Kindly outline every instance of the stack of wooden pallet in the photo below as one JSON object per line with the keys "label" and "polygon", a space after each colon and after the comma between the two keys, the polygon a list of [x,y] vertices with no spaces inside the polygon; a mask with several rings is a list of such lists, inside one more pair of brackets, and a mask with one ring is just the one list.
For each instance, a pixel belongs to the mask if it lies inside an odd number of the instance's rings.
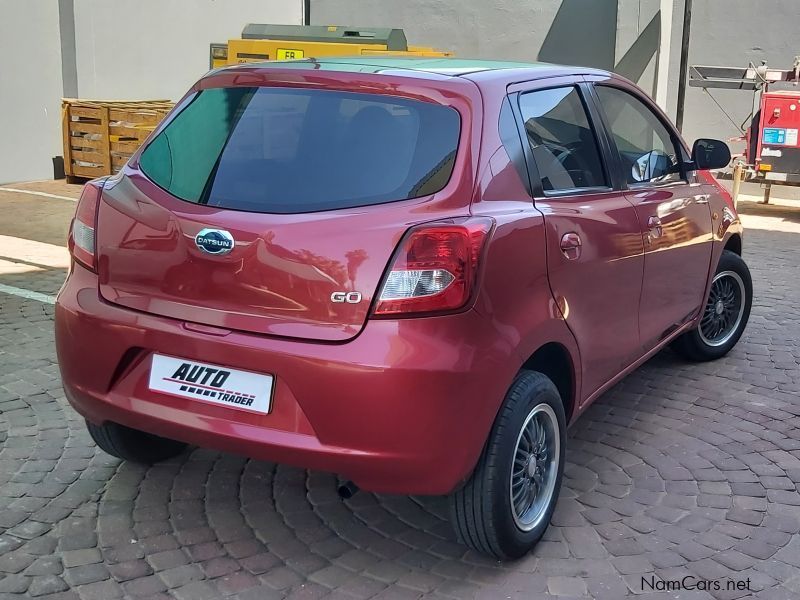
{"label": "stack of wooden pallet", "polygon": [[172,102],[164,100],[140,101],[102,101],[75,99],[62,99],[62,112],[64,159],[64,166],[67,176],[74,178],[92,178],[117,173],[173,106]]}

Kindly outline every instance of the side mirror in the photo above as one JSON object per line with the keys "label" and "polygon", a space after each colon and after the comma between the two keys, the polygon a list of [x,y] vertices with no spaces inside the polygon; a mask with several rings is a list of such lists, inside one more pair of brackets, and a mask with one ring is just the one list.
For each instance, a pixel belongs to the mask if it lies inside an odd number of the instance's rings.
{"label": "side mirror", "polygon": [[695,141],[693,147],[691,160],[693,170],[699,170],[720,169],[725,167],[731,162],[731,154],[727,144],[719,140],[702,138]]}

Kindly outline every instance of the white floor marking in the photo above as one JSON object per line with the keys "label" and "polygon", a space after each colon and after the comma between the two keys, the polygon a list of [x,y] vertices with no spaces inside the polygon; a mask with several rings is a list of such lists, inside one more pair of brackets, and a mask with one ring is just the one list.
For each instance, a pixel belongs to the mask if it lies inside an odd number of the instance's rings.
{"label": "white floor marking", "polygon": [[77,199],[65,196],[43,192],[31,190],[4,187],[0,187],[0,191],[5,192],[22,193],[34,195],[44,197],[56,199],[67,200],[73,202],[77,202]]}
{"label": "white floor marking", "polygon": [[56,297],[49,295],[22,288],[0,284],[0,292],[17,296],[49,304],[55,304]]}
{"label": "white floor marking", "polygon": [[19,261],[37,266],[44,267],[67,269],[70,264],[70,256],[65,244],[55,244],[0,234],[0,258],[13,261]]}

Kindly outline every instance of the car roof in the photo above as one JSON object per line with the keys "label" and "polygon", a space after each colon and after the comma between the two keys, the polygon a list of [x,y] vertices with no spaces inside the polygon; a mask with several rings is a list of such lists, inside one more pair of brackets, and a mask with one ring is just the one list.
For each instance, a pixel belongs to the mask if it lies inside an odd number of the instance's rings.
{"label": "car roof", "polygon": [[526,62],[477,59],[382,56],[354,56],[354,57],[307,59],[280,61],[269,61],[258,63],[248,63],[222,68],[227,69],[249,68],[264,69],[308,69],[330,71],[374,73],[375,74],[401,74],[428,78],[435,76],[447,78],[456,77],[468,78],[476,82],[503,81],[522,81],[539,78],[575,74],[593,74],[611,76],[609,72],[583,67],[558,65],[539,62]]}

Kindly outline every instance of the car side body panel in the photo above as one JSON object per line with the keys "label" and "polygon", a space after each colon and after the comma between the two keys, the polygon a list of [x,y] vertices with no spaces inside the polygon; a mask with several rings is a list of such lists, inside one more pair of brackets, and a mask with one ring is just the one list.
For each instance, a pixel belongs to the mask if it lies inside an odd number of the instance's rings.
{"label": "car side body panel", "polygon": [[[494,86],[489,89],[481,88],[485,114],[499,115],[505,110],[510,111],[501,116],[501,121],[485,119],[482,134],[482,148],[479,161],[479,173],[472,205],[472,215],[491,216],[496,224],[491,244],[484,258],[481,290],[476,300],[475,309],[490,319],[497,334],[497,343],[512,350],[515,359],[503,367],[501,376],[510,383],[528,359],[538,350],[548,344],[557,343],[570,357],[572,382],[571,397],[562,399],[575,407],[567,412],[568,418],[577,416],[582,383],[581,358],[577,343],[552,295],[547,276],[547,244],[542,211],[535,207],[528,188],[526,167],[512,159],[511,154],[521,159],[522,145],[517,132],[502,129],[516,126],[504,86]],[[497,401],[495,412],[501,407]]]}
{"label": "car side body panel", "polygon": [[[644,248],[644,271],[640,304],[638,309],[641,347],[639,353],[647,353],[675,331],[698,317],[704,298],[705,283],[711,259],[711,212],[709,206],[710,190],[697,178],[695,173],[682,170],[680,176],[666,182],[645,182],[632,185],[627,183],[630,175],[618,160],[620,167],[619,179],[626,191],[626,196],[635,209],[639,220]],[[593,88],[592,98],[598,108],[598,119],[603,121],[605,113],[599,94],[599,89],[615,90],[650,112],[670,136],[677,151],[679,163],[683,163],[689,154],[679,134],[661,109],[635,86],[620,78],[587,77]],[[621,155],[618,148],[614,147],[611,152],[619,159]],[[609,135],[609,142],[614,145],[613,137]]]}

